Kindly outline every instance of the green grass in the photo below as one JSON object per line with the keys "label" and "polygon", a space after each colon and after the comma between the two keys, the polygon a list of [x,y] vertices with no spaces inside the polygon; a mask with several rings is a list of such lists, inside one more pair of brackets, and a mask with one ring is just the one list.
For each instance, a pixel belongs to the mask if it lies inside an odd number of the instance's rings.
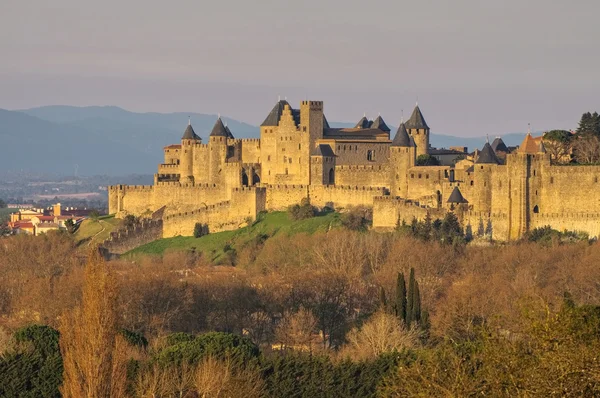
{"label": "green grass", "polygon": [[10,219],[10,214],[15,212],[19,210],[18,209],[12,208],[0,208],[0,223],[11,220]]}
{"label": "green grass", "polygon": [[297,221],[291,220],[286,212],[262,213],[258,220],[250,226],[236,230],[209,234],[200,238],[188,237],[178,237],[162,239],[146,244],[125,254],[130,255],[161,255],[168,251],[181,251],[193,249],[208,254],[212,262],[217,262],[224,254],[224,250],[228,246],[234,249],[241,247],[246,243],[262,235],[270,237],[280,234],[294,235],[300,233],[312,234],[318,231],[326,231],[330,228],[340,226],[339,213],[329,213],[308,219]]}
{"label": "green grass", "polygon": [[96,243],[100,243],[107,239],[112,231],[114,231],[121,221],[120,219],[116,219],[113,214],[109,216],[103,216],[98,218],[98,220],[87,219],[83,221],[74,235],[78,245],[88,244],[91,242]]}

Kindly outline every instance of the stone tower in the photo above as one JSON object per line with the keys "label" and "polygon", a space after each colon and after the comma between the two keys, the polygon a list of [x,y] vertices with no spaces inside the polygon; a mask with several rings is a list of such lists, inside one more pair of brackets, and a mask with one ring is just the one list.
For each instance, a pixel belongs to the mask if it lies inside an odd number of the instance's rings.
{"label": "stone tower", "polygon": [[325,144],[318,144],[312,151],[310,155],[310,166],[311,170],[310,175],[310,185],[335,185],[335,154],[329,145]]}
{"label": "stone tower", "polygon": [[224,176],[222,168],[223,169],[227,154],[227,140],[230,134],[219,116],[214,126],[209,137],[209,179],[210,183],[215,184],[221,183]]}
{"label": "stone tower", "polygon": [[418,105],[416,105],[410,118],[405,125],[409,135],[413,138],[416,146],[416,156],[428,154],[429,144],[429,138],[430,130],[422,114]]}
{"label": "stone tower", "polygon": [[409,136],[405,124],[401,123],[398,129],[390,147],[390,169],[392,173],[391,180],[391,192],[392,196],[399,196],[403,198],[408,198],[408,170],[415,165],[416,149],[413,138]]}
{"label": "stone tower", "polygon": [[194,131],[190,121],[187,126],[182,137],[181,146],[180,167],[179,165],[180,175],[180,183],[194,183],[193,172],[193,151],[194,145],[201,142],[201,139]]}
{"label": "stone tower", "polygon": [[311,148],[314,147],[316,140],[323,138],[324,119],[323,108],[323,101],[302,101],[300,111],[300,123],[302,132],[308,132]]}

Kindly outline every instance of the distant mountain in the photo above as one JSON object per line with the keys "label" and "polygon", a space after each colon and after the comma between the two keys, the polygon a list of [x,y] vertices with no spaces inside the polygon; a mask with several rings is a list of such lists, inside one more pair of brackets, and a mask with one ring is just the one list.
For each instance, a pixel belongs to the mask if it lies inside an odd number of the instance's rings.
{"label": "distant mountain", "polygon": [[[190,117],[196,133],[206,141],[218,115],[179,112],[175,113],[136,113],[112,106],[75,107],[71,106],[46,106],[37,108],[15,111],[0,110],[0,145],[2,152],[0,159],[0,169],[11,172],[38,172],[72,175],[76,172],[80,175],[122,175],[136,173],[153,173],[162,159],[162,148],[169,144],[178,143]],[[457,137],[433,133],[431,137],[431,143],[433,147],[468,146],[469,150],[483,147],[486,137]],[[224,117],[236,138],[259,137],[259,127]],[[519,145],[525,134],[509,134],[502,137],[507,145]],[[331,127],[353,127],[354,123],[331,122]],[[393,136],[397,128],[390,126]]]}

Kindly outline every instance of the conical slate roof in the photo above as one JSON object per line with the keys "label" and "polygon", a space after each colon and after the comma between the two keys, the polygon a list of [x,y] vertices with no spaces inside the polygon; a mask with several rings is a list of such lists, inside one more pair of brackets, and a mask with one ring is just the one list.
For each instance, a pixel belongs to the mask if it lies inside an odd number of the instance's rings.
{"label": "conical slate roof", "polygon": [[363,129],[370,128],[373,123],[373,121],[369,121],[366,117],[367,116],[363,116],[355,126],[354,128],[361,128]]}
{"label": "conical slate roof", "polygon": [[269,114],[260,126],[274,126],[274,127],[278,126],[284,107],[290,104],[285,100],[279,100],[275,105]]}
{"label": "conical slate roof", "polygon": [[500,163],[493,150],[489,143],[486,143],[480,152],[479,151],[478,157],[475,163],[480,164],[498,164]]}
{"label": "conical slate roof", "polygon": [[226,124],[225,128],[228,135],[226,136],[229,138],[233,139],[234,137],[229,127]]}
{"label": "conical slate roof", "polygon": [[492,142],[491,146],[495,153],[496,152],[503,152],[507,153],[509,152],[508,148],[505,144],[503,140],[499,137],[498,137]]}
{"label": "conical slate roof", "polygon": [[188,123],[188,125],[186,128],[182,137],[182,140],[200,140],[200,137],[196,134],[191,125],[191,123]]}
{"label": "conical slate roof", "polygon": [[410,138],[407,131],[404,123],[401,123],[392,142],[391,146],[398,147],[408,147],[412,146]]}
{"label": "conical slate roof", "polygon": [[423,116],[418,105],[414,107],[414,109],[412,114],[410,118],[406,123],[406,128],[409,129],[429,129],[429,127],[426,122]]}
{"label": "conical slate roof", "polygon": [[380,115],[372,122],[371,128],[375,128],[381,130],[385,132],[390,132],[391,130],[386,124]]}
{"label": "conical slate roof", "polygon": [[325,129],[329,129],[330,127],[330,126],[324,114],[323,116],[323,128]]}
{"label": "conical slate roof", "polygon": [[447,203],[457,203],[459,204],[464,203],[468,203],[469,202],[465,199],[457,186],[455,186],[448,200],[447,199]]}
{"label": "conical slate roof", "polygon": [[230,135],[229,134],[220,117],[219,117],[216,122],[210,134],[211,137],[227,137]]}

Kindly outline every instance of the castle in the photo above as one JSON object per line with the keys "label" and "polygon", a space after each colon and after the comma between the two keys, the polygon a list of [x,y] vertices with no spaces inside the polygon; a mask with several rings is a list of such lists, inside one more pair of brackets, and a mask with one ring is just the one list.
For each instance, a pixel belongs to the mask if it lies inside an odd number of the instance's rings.
{"label": "castle", "polygon": [[416,163],[420,155],[443,154],[429,146],[430,128],[417,104],[408,121],[401,123],[394,136],[380,115],[373,121],[363,117],[354,128],[331,128],[325,116],[322,101],[302,101],[299,109],[294,109],[287,101],[279,100],[260,126],[260,139],[236,139],[229,128],[218,118],[205,144],[189,123],[179,144],[164,147],[164,163],[160,164],[152,186],[109,186],[109,212],[121,217],[125,215],[148,216],[159,214],[163,222],[163,237],[192,236],[196,223],[201,223],[211,232],[239,228],[265,210],[283,210],[307,197],[316,207],[348,208],[354,206],[373,207],[373,227],[382,230],[392,229],[399,223],[422,219],[428,214],[433,218],[442,218],[447,211],[454,211],[465,228],[490,234],[497,240],[515,240],[533,228],[549,225],[556,229],[586,231],[592,236],[600,236],[600,166],[553,165],[542,141],[528,134],[518,149],[511,151],[499,139],[470,155],[455,151],[454,160],[437,166],[421,166]]}

